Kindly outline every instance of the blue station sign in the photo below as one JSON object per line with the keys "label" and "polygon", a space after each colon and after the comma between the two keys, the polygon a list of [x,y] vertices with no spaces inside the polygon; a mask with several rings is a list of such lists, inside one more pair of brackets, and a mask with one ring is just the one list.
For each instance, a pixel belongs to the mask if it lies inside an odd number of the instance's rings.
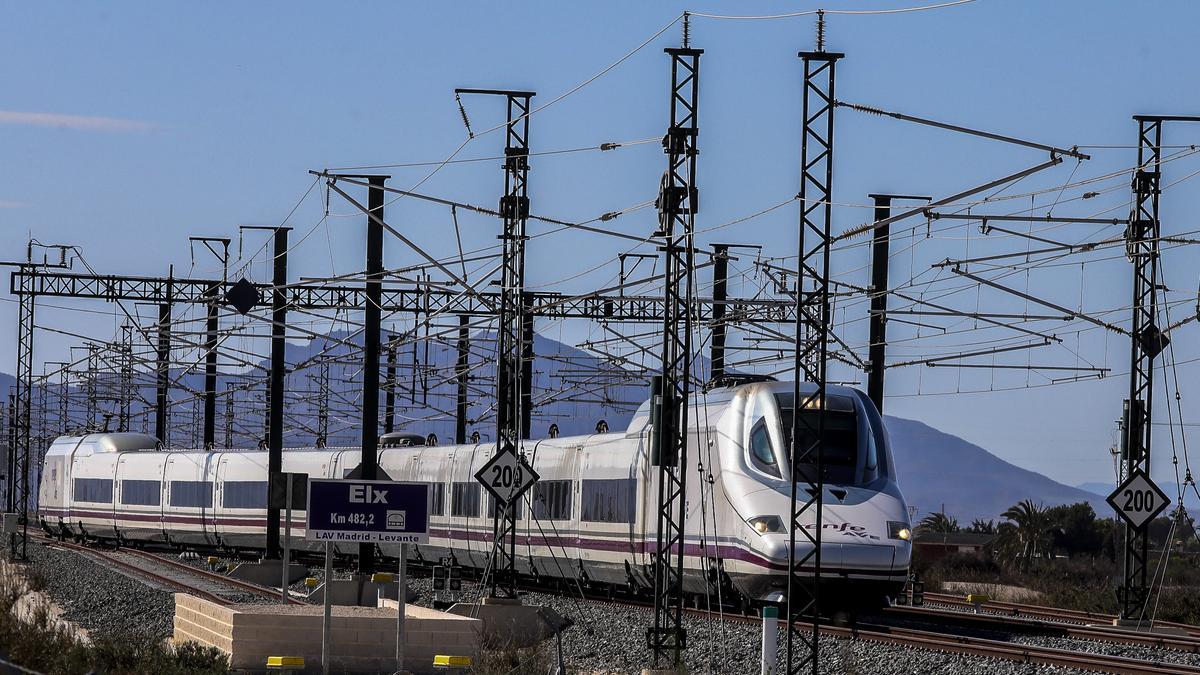
{"label": "blue station sign", "polygon": [[428,542],[428,525],[431,495],[428,484],[359,480],[314,479],[309,481],[306,539],[336,543],[423,544]]}

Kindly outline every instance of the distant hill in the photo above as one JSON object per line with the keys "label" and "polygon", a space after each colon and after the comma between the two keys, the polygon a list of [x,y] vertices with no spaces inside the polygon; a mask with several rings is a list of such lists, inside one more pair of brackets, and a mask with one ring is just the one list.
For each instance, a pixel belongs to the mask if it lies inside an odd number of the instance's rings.
{"label": "distant hill", "polygon": [[973,518],[998,519],[1003,511],[1023,499],[1031,499],[1046,506],[1087,501],[1102,517],[1110,511],[1100,495],[1059,483],[1041,474],[1020,468],[997,457],[981,447],[917,421],[888,416],[885,420],[898,468],[900,485],[910,506],[918,507],[919,516],[943,509],[965,527]]}
{"label": "distant hill", "polygon": [[[908,500],[922,515],[943,508],[965,526],[974,518],[997,519],[1001,511],[1027,497],[1047,506],[1089,500],[1100,514],[1108,513],[1102,495],[1059,483],[1001,460],[981,447],[919,422],[888,416],[886,421],[898,467],[900,484]],[[535,338],[533,437],[544,437],[550,424],[557,424],[563,435],[590,433],[601,418],[614,430],[625,428],[638,405],[647,397],[646,386],[620,364],[538,334]],[[437,434],[444,444],[453,440],[456,344],[452,338],[421,340],[398,353],[397,429]],[[331,358],[329,445],[356,444],[360,374],[347,342],[361,343],[361,337],[340,333],[314,339],[305,344],[289,343],[286,350],[289,364],[312,362],[320,353]],[[285,446],[310,446],[314,442],[319,394],[316,367],[288,375],[285,432]],[[487,333],[472,334],[469,431],[478,430],[485,439],[495,437],[490,398],[495,375],[494,348]],[[173,370],[171,445],[175,447],[197,447],[200,391],[204,385],[201,372]],[[264,407],[262,387],[237,393],[232,429],[234,447],[254,447],[262,437]],[[224,442],[226,385],[239,386],[241,377],[222,374],[218,385],[217,442]],[[152,431],[152,412],[144,403],[134,402],[132,429]],[[142,400],[154,401],[152,376],[146,372],[136,378]],[[14,378],[0,372],[0,393],[6,393]],[[81,400],[73,404],[72,419],[82,420]],[[423,383],[415,392],[410,385],[414,369]],[[72,398],[87,398],[77,391]]]}

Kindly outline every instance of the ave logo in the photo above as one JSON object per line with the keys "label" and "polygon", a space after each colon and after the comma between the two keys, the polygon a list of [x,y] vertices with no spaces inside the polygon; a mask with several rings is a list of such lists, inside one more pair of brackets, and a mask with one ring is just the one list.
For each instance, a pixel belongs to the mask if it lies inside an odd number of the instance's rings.
{"label": "ave logo", "polygon": [[367,504],[387,504],[387,495],[386,491],[375,490],[369,485],[352,485],[350,489],[349,501],[352,503]]}

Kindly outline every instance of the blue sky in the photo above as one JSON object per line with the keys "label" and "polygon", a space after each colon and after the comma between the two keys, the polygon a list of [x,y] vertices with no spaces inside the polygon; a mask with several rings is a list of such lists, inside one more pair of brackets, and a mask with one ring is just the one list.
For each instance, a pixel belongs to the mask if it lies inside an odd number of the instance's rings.
{"label": "blue sky", "polygon": [[[769,14],[817,8],[814,3],[207,3],[114,3],[9,3],[0,40],[0,258],[19,258],[28,237],[79,245],[94,268],[113,273],[211,276],[213,262],[187,246],[188,235],[236,236],[237,224],[278,224],[293,209],[292,277],[353,273],[362,267],[363,219],[335,197],[326,220],[320,190],[301,200],[318,168],[431,161],[444,158],[466,139],[451,89],[459,86],[533,89],[543,104],[593,76],[687,10],[723,14]],[[1194,34],[1200,8],[1188,2],[1135,3],[978,1],[964,6],[907,14],[829,17],[829,47],[848,54],[839,67],[839,98],[1060,145],[1129,145],[1136,141],[1132,113],[1200,113]],[[1064,340],[1062,345],[997,357],[995,363],[1109,367],[1112,378],[1046,386],[1058,373],[915,367],[889,371],[888,412],[922,420],[978,443],[1011,461],[1069,483],[1112,479],[1108,454],[1123,396],[1128,346],[1125,339],[1078,322],[1038,325]],[[813,48],[814,21],[807,17],[766,21],[693,20],[693,43],[702,49],[699,230],[714,228],[792,197],[798,183],[800,49]],[[867,221],[866,193],[893,191],[941,196],[1041,162],[1043,154],[840,109],[835,186],[835,231]],[[607,74],[532,118],[534,152],[658,138],[666,125],[667,48],[680,40],[677,24]],[[652,199],[665,161],[655,141],[614,150],[533,158],[530,186],[535,213],[581,221]],[[942,259],[1024,250],[1024,239],[980,234],[975,224],[908,222],[910,237],[894,247],[893,282],[960,309],[1042,312],[1003,294],[947,280],[928,266]],[[1060,192],[1051,188],[1128,169],[1135,161],[1128,148],[1094,148],[1090,162],[1067,161],[1000,194],[1025,197],[972,207],[973,212],[1127,215],[1127,175]],[[1011,273],[1005,284],[1123,323],[1129,294],[1129,263],[1114,249]],[[627,248],[620,240],[561,232],[530,242],[529,285],[570,292],[607,286],[617,273],[610,259]],[[941,320],[942,330],[893,323],[895,360],[979,349],[974,343],[1010,344],[1013,332]],[[769,214],[699,235],[699,240],[763,244],[767,255],[783,256],[795,249],[795,203]],[[496,161],[448,166],[421,185],[429,193],[492,206],[502,186]],[[454,253],[453,226],[445,209],[404,199],[388,205],[387,220],[439,256]],[[1200,158],[1179,147],[1180,157],[1164,168],[1164,182],[1185,179],[1163,196],[1164,229],[1168,234],[1192,231]],[[1186,314],[1197,283],[1195,253],[1183,248],[1166,252],[1163,265],[1175,320]],[[46,308],[38,323],[108,338],[119,323],[111,306],[74,303],[97,314]],[[1196,373],[1196,325],[1174,336],[1185,423],[1200,412],[1186,386]],[[840,278],[863,284],[869,252],[859,244],[838,250],[833,267]],[[839,305],[838,324],[851,345],[865,345],[865,307],[859,298]],[[464,248],[494,244],[496,222],[460,214]],[[1060,241],[1093,241],[1120,235],[1120,228],[1061,226],[1040,233]],[[499,101],[476,97],[464,100],[476,132],[503,121]],[[654,227],[654,211],[643,208],[611,222],[613,229],[645,235]],[[538,331],[572,343],[599,333],[594,326],[546,323]],[[467,144],[459,158],[496,156],[503,138],[492,133]],[[62,358],[71,340],[41,333],[37,360]],[[1155,446],[1156,474],[1168,479],[1173,449],[1163,426]],[[1168,126],[1165,144],[1200,144],[1200,126]],[[258,238],[242,245],[254,278],[267,275]],[[732,291],[751,294],[761,282],[743,258]],[[416,254],[389,240],[385,262],[392,268],[417,261]],[[396,167],[391,185],[414,185],[431,167]],[[919,2],[825,2],[829,9],[895,8]],[[15,335],[15,305],[0,302],[0,335]],[[0,370],[11,371],[15,357],[11,339],[0,341]],[[1091,201],[1077,199],[1089,188],[1104,191]],[[841,368],[839,379],[862,378]]]}

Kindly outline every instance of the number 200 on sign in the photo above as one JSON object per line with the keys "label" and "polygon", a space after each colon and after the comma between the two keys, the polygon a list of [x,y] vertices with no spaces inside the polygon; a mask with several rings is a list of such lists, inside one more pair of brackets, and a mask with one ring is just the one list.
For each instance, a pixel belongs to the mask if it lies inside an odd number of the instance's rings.
{"label": "number 200 on sign", "polygon": [[492,471],[493,475],[491,483],[492,487],[508,488],[516,485],[520,485],[522,481],[522,471],[520,467],[506,466],[493,466]]}
{"label": "number 200 on sign", "polygon": [[1138,490],[1126,489],[1123,493],[1125,500],[1122,506],[1122,510],[1136,512],[1153,510],[1155,503],[1155,496],[1153,490]]}

